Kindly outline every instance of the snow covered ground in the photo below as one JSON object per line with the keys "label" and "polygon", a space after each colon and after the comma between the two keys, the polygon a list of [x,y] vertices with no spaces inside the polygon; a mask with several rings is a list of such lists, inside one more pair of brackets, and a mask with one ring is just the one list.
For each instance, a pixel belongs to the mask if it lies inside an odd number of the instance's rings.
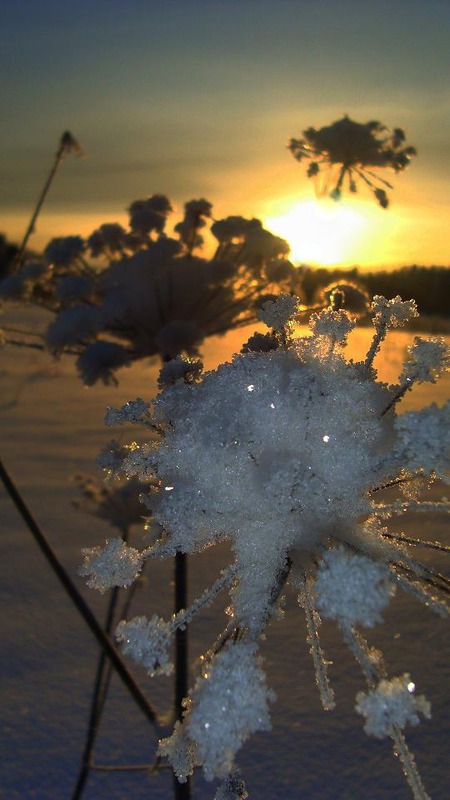
{"label": "snow covered ground", "polygon": [[[1,800],[69,800],[79,767],[98,648],[87,627],[63,591],[3,489],[0,493],[1,535],[0,579],[2,660],[1,665],[2,764],[0,782]],[[321,708],[305,637],[303,614],[292,599],[284,619],[273,623],[264,650],[270,681],[279,699],[273,708],[273,731],[253,737],[240,753],[239,761],[252,800],[409,800],[410,793],[388,742],[370,739],[362,732],[362,720],[353,710],[355,693],[364,687],[360,673],[331,625],[323,625],[323,642],[337,699],[336,711],[325,713]],[[111,531],[107,524],[73,507],[78,492],[71,477],[78,473],[95,475],[95,456],[112,433],[103,427],[104,408],[141,396],[148,399],[156,392],[157,367],[142,364],[122,372],[120,387],[82,388],[69,358],[54,365],[48,357],[36,351],[9,349],[2,352],[0,364],[0,456],[55,550],[96,613],[103,615],[106,600],[87,588],[76,574],[82,547],[102,542]],[[410,672],[418,690],[432,702],[432,720],[406,732],[407,737],[432,800],[449,800],[450,770],[448,755],[450,720],[449,687],[449,639],[445,622],[399,592],[380,625],[369,633],[369,642],[383,649],[391,675]],[[156,735],[119,681],[115,678],[102,724],[95,758],[98,763],[151,763]],[[169,800],[172,796],[172,776],[167,770],[151,778],[146,772],[92,772],[84,800]],[[133,604],[133,615],[155,610],[167,616],[171,610],[171,563],[149,564],[146,583]],[[190,561],[190,591],[194,597],[218,573],[227,555],[217,547]],[[193,657],[213,641],[222,626],[220,603],[205,612],[190,641]],[[449,377],[436,386],[418,387],[403,400],[405,410],[450,397]],[[382,366],[383,378],[394,381],[409,334],[391,333]],[[211,367],[230,355],[247,337],[244,331],[207,343],[205,363]],[[170,707],[170,679],[147,680],[143,671],[132,670],[150,698],[161,710]],[[410,534],[450,542],[450,534],[442,516],[422,516]],[[212,800],[214,788],[196,776],[194,800]],[[370,332],[358,329],[353,335],[354,356],[365,353]],[[127,442],[137,434],[124,429],[113,434]],[[442,556],[427,556],[438,565]],[[136,528],[134,542],[139,542],[140,532]]]}

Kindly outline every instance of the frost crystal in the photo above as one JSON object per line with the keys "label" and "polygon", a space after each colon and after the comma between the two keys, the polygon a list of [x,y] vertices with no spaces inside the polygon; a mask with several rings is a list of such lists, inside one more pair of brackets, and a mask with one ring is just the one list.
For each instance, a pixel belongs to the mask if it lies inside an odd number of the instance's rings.
{"label": "frost crystal", "polygon": [[118,409],[112,407],[108,407],[105,417],[105,424],[108,426],[112,426],[121,425],[126,423],[145,424],[145,419],[151,404],[138,397],[135,401],[129,401],[120,408]]}
{"label": "frost crystal", "polygon": [[173,732],[170,737],[160,740],[158,750],[160,756],[167,757],[180,783],[186,783],[188,776],[193,775],[194,767],[198,764],[197,749],[196,744],[188,738],[184,724],[183,726],[178,720],[175,724]]}
{"label": "frost crystal", "polygon": [[411,319],[418,316],[417,306],[414,300],[403,301],[399,295],[392,299],[388,300],[382,296],[377,295],[373,297],[372,305],[372,309],[374,313],[374,321],[375,327],[379,327],[383,326],[390,327],[398,327],[403,325]]}
{"label": "frost crystal", "polygon": [[415,696],[415,686],[408,673],[390,680],[382,679],[377,688],[372,690],[367,693],[359,692],[356,697],[356,711],[366,718],[364,729],[367,734],[380,738],[392,734],[393,726],[403,729],[407,723],[416,725],[420,723],[419,712],[427,718],[431,718],[430,704],[423,695]]}
{"label": "frost crystal", "polygon": [[188,357],[178,356],[177,357],[165,363],[161,369],[158,379],[158,385],[161,387],[169,386],[180,380],[187,382],[195,381],[200,376],[203,366],[201,361],[187,358]]}
{"label": "frost crystal", "polygon": [[315,587],[317,598],[317,609],[326,619],[335,619],[344,626],[349,627],[359,624],[365,627],[371,627],[382,620],[380,613],[388,604],[395,589],[388,568],[365,556],[352,552],[342,546],[328,551],[324,555],[319,565]]}
{"label": "frost crystal", "polygon": [[186,729],[189,737],[197,744],[198,752],[206,778],[210,780],[216,777],[225,777],[232,770],[235,753],[250,734],[258,730],[269,730],[271,726],[268,709],[268,700],[275,700],[275,695],[267,689],[265,675],[260,666],[256,653],[257,647],[253,642],[243,642],[229,643],[215,658],[212,664],[204,667],[202,676],[198,680],[192,693],[190,706],[185,718]]}
{"label": "frost crystal", "polygon": [[103,593],[108,589],[117,586],[128,587],[138,576],[142,568],[143,559],[138,550],[128,545],[119,537],[107,541],[103,547],[85,548],[81,550],[85,560],[79,569],[79,575],[88,576],[87,584]]}
{"label": "frost crystal", "polygon": [[412,380],[435,383],[436,379],[443,370],[448,368],[450,364],[450,347],[446,344],[444,339],[437,337],[425,340],[415,336],[414,343],[408,349],[409,358],[405,364],[401,379]]}
{"label": "frost crystal", "polygon": [[163,674],[170,675],[173,670],[173,665],[169,660],[168,649],[173,638],[174,628],[156,615],[149,620],[144,616],[136,617],[129,621],[121,620],[116,629],[116,639],[121,642],[124,654],[129,655],[136,661],[144,666],[150,675]]}
{"label": "frost crystal", "polygon": [[324,336],[340,343],[345,343],[348,336],[355,326],[355,322],[349,318],[348,314],[341,310],[334,311],[332,310],[326,310],[318,314],[312,314],[309,324],[313,333],[319,336]]}
{"label": "frost crystal", "polygon": [[263,305],[257,316],[262,321],[268,326],[277,331],[282,330],[285,326],[295,315],[297,311],[299,303],[297,298],[288,294],[282,294],[276,300],[270,301],[266,301]]}
{"label": "frost crystal", "polygon": [[417,412],[408,412],[398,417],[395,423],[398,434],[403,446],[402,457],[405,467],[413,472],[417,470],[423,470],[424,474],[429,476],[435,473],[443,480],[448,482],[450,478],[450,400],[442,407],[433,404]]}

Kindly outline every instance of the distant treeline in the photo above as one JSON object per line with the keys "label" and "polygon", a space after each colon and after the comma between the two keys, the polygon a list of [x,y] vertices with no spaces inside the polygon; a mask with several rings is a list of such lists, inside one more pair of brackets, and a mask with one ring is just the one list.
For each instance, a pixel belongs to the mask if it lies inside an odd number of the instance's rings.
{"label": "distant treeline", "polygon": [[405,300],[413,298],[416,302],[420,313],[428,315],[450,316],[450,267],[432,266],[428,267],[413,265],[391,270],[364,271],[356,267],[349,270],[303,267],[304,272],[302,286],[305,302],[310,303],[316,300],[322,289],[334,282],[340,280],[356,283],[364,287],[371,296],[379,294],[389,298],[399,295]]}

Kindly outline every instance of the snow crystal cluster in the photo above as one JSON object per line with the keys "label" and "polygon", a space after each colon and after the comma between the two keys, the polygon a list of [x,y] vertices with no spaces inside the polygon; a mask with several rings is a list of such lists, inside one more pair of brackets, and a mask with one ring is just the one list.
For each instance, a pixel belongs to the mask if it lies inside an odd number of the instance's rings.
{"label": "snow crystal cluster", "polygon": [[[225,778],[233,771],[234,755],[251,733],[261,730],[268,730],[271,726],[267,702],[275,700],[275,695],[267,688],[265,675],[258,662],[256,643],[249,641],[227,642],[210,664],[206,662],[187,703],[183,725],[187,739],[194,744],[192,750],[195,754],[195,763],[201,764],[206,778],[210,780],[216,777]],[[179,745],[179,730],[174,736],[160,742],[160,752],[169,758],[176,771]]]}
{"label": "snow crystal cluster", "polygon": [[144,666],[150,675],[161,674],[171,674],[173,666],[169,659],[169,648],[173,634],[172,626],[155,615],[149,620],[143,616],[133,618],[130,622],[121,621],[116,628],[116,639],[122,643],[122,649],[125,654],[129,655]]}
{"label": "snow crystal cluster", "polygon": [[408,673],[391,680],[382,679],[377,687],[367,693],[361,692],[356,695],[356,710],[366,718],[364,729],[367,734],[378,738],[382,738],[390,734],[393,726],[404,727],[408,723],[415,725],[419,724],[419,713],[430,719],[430,704],[423,695],[418,696],[414,695],[415,687]]}
{"label": "snow crystal cluster", "polygon": [[104,547],[83,548],[84,561],[80,569],[80,574],[88,577],[87,583],[90,587],[98,589],[102,593],[115,586],[127,587],[132,584],[142,571],[143,557],[139,551],[129,546],[120,537],[116,537],[107,541]]}
{"label": "snow crystal cluster", "polygon": [[[298,301],[286,295],[263,306],[261,316],[269,324],[271,347],[262,347],[258,338],[253,336],[238,356],[206,374],[179,359],[165,370],[160,394],[150,405],[140,400],[108,414],[109,422],[142,421],[158,432],[158,440],[120,450],[114,444],[111,457],[130,478],[151,479],[149,491],[143,493],[143,503],[160,533],[158,540],[140,553],[109,542],[104,551],[88,550],[83,570],[97,587],[129,583],[146,558],[198,552],[224,539],[230,541],[235,561],[202,596],[167,623],[154,616],[120,623],[117,634],[125,649],[152,672],[170,671],[166,650],[177,629],[184,628],[219,591],[228,590],[231,600],[225,629],[203,658],[200,673],[186,700],[184,718],[160,745],[160,755],[168,757],[181,782],[199,765],[207,778],[223,781],[215,797],[246,797],[245,790],[236,775],[235,756],[251,732],[270,729],[269,705],[275,698],[267,685],[258,645],[270,620],[276,618],[284,593],[294,590],[307,619],[308,637],[323,705],[332,709],[334,700],[318,635],[321,617],[335,621],[360,667],[369,691],[357,695],[357,711],[365,716],[367,733],[391,737],[417,800],[427,797],[401,729],[408,723],[417,724],[419,712],[429,716],[428,701],[414,694],[409,676],[389,680],[382,655],[369,646],[359,628],[371,628],[382,621],[382,614],[399,586],[440,614],[448,616],[448,584],[440,573],[422,565],[411,553],[411,547],[427,547],[429,543],[388,531],[389,517],[404,512],[407,502],[384,503],[382,489],[395,485],[408,496],[410,482],[450,472],[448,406],[397,415],[397,404],[415,382],[434,380],[450,361],[444,341],[415,342],[397,382],[392,387],[379,381],[372,362],[390,328],[402,324],[417,312],[413,301],[373,299],[374,337],[365,359],[357,364],[344,359],[344,345],[354,323],[335,305],[311,318],[311,335],[296,340],[291,323]],[[407,507],[419,511],[422,503],[416,499]],[[450,505],[444,501],[433,506],[444,512]]]}

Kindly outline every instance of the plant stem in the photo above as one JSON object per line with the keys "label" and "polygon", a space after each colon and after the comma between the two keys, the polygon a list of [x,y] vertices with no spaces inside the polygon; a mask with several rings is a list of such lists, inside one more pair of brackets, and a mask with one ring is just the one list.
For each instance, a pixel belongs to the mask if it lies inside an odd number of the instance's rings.
{"label": "plant stem", "polygon": [[[188,692],[188,644],[187,629],[177,629],[175,640],[175,713],[178,720],[182,720],[183,707],[182,703]],[[175,606],[174,610],[175,614],[187,608],[187,556],[183,553],[177,552],[174,559],[175,583]],[[191,782],[189,777],[185,783],[180,783],[174,775],[174,792],[176,800],[191,800]]]}
{"label": "plant stem", "polygon": [[40,195],[19,249],[13,261],[15,268],[19,268],[22,263],[29,238],[34,231],[36,222],[50,187],[63,160],[66,155],[71,152],[75,152],[79,155],[83,154],[80,146],[67,130],[61,137],[52,167]]}
{"label": "plant stem", "polygon": [[157,713],[150,704],[136,683],[110,638],[104,631],[70,577],[60,562],[29,510],[0,459],[0,478],[12,500],[58,579],[95,637],[135,701],[147,718],[153,724],[157,724],[158,720]]}

